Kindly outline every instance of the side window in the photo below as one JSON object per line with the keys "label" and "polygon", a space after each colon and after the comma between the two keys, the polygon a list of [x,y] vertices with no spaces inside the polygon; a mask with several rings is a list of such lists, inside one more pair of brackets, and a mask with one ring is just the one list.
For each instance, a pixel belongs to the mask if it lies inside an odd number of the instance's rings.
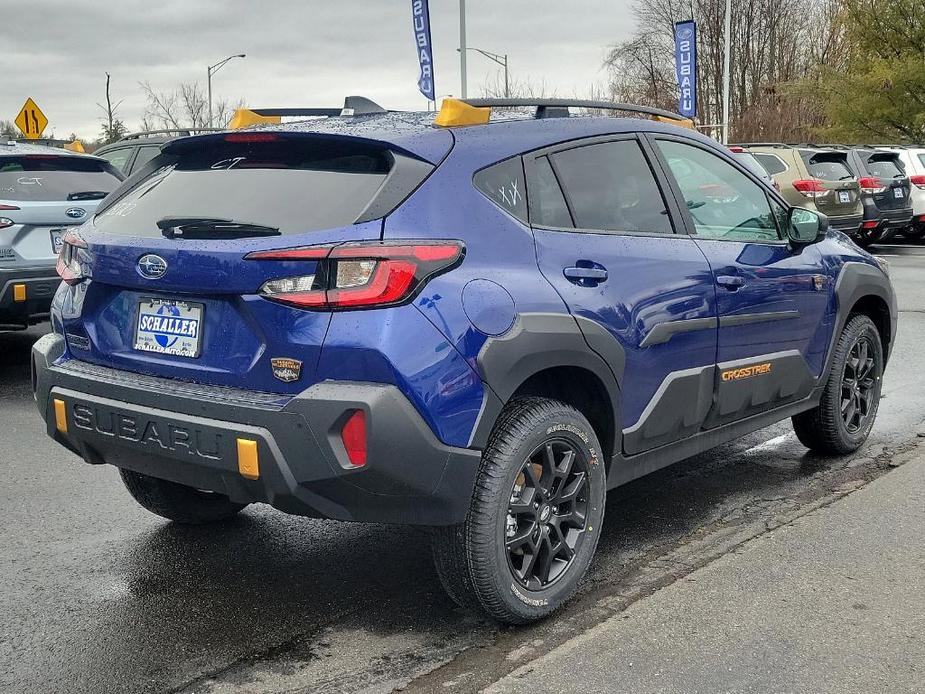
{"label": "side window", "polygon": [[531,222],[537,226],[568,228],[573,228],[573,223],[561,189],[547,157],[543,156],[535,159],[534,177],[529,191]]}
{"label": "side window", "polygon": [[632,139],[584,146],[552,154],[552,163],[567,198],[576,227],[583,229],[671,234],[672,230],[666,207],[652,172],[637,142]]}
{"label": "side window", "polygon": [[137,170],[146,163],[155,157],[160,153],[160,146],[145,146],[140,148],[133,164],[132,169],[133,172]]}
{"label": "side window", "polygon": [[126,172],[126,166],[134,150],[134,147],[124,147],[111,150],[102,154],[98,155],[109,162],[117,170],[124,173]]}
{"label": "side window", "polygon": [[476,173],[473,180],[476,187],[485,195],[500,207],[525,223],[527,222],[527,205],[525,197],[525,188],[523,165],[520,157],[515,157],[487,167]]}
{"label": "side window", "polygon": [[767,172],[771,175],[775,175],[783,172],[787,170],[786,164],[777,155],[753,152],[753,155]]}
{"label": "side window", "polygon": [[761,187],[718,156],[698,147],[668,140],[657,140],[658,146],[664,155],[681,191],[698,235],[705,238],[744,241],[768,242],[781,240],[781,236],[767,196]]}

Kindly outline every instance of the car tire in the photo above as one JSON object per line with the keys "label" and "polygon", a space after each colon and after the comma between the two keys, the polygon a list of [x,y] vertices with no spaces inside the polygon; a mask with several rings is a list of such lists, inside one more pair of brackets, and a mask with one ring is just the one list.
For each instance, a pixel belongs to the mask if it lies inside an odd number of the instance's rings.
{"label": "car tire", "polygon": [[915,240],[913,241],[921,240],[925,234],[925,226],[913,226],[915,227],[910,227],[905,230],[904,235],[907,240]]}
{"label": "car tire", "polygon": [[222,521],[235,515],[248,505],[233,502],[226,496],[221,494],[201,491],[187,486],[124,469],[119,469],[120,475],[125,486],[134,499],[143,507],[153,513],[180,524],[199,525]]}
{"label": "car tire", "polygon": [[485,448],[466,520],[460,525],[435,529],[432,534],[433,552],[438,574],[450,597],[466,609],[479,609],[500,622],[522,625],[546,617],[572,596],[594,556],[603,519],[606,481],[605,468],[597,436],[585,417],[570,405],[554,400],[533,396],[515,398],[503,409]]}
{"label": "car tire", "polygon": [[792,420],[796,436],[806,447],[818,453],[829,455],[844,455],[857,450],[866,440],[874,423],[879,405],[884,365],[884,353],[879,331],[871,319],[865,315],[856,314],[850,317],[837,341],[827,381],[819,405],[811,410],[794,416]]}

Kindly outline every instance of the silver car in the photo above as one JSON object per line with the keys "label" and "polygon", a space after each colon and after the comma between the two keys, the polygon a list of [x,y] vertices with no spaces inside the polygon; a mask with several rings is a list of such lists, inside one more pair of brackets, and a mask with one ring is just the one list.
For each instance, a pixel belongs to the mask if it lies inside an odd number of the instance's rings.
{"label": "silver car", "polygon": [[71,227],[79,226],[94,213],[101,200],[121,183],[122,175],[103,159],[51,147],[15,142],[0,141],[0,327],[24,327],[49,312],[51,300],[60,280],[55,271],[56,258],[63,234]]}

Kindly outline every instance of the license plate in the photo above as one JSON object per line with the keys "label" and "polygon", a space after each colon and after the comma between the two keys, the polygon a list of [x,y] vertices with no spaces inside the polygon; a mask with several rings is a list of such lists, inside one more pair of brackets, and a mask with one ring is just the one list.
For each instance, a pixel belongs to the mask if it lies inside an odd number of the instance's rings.
{"label": "license plate", "polygon": [[840,191],[838,194],[838,199],[840,203],[846,203],[850,202],[850,193],[847,191]]}
{"label": "license plate", "polygon": [[204,308],[202,304],[176,300],[146,298],[139,301],[134,347],[136,350],[167,354],[181,357],[196,358],[200,355],[202,319]]}
{"label": "license plate", "polygon": [[69,226],[64,228],[51,229],[50,232],[53,254],[58,255],[63,244],[62,237],[70,230]]}
{"label": "license plate", "polygon": [[894,197],[897,198],[903,198],[904,196],[904,190],[901,188],[895,188],[894,191]]}

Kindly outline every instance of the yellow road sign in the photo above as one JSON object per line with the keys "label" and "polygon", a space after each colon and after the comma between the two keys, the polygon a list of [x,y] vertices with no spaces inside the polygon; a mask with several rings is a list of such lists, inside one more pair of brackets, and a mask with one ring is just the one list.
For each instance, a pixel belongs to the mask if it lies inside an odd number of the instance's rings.
{"label": "yellow road sign", "polygon": [[28,98],[14,121],[17,126],[27,139],[39,139],[48,123],[46,116],[32,99]]}

